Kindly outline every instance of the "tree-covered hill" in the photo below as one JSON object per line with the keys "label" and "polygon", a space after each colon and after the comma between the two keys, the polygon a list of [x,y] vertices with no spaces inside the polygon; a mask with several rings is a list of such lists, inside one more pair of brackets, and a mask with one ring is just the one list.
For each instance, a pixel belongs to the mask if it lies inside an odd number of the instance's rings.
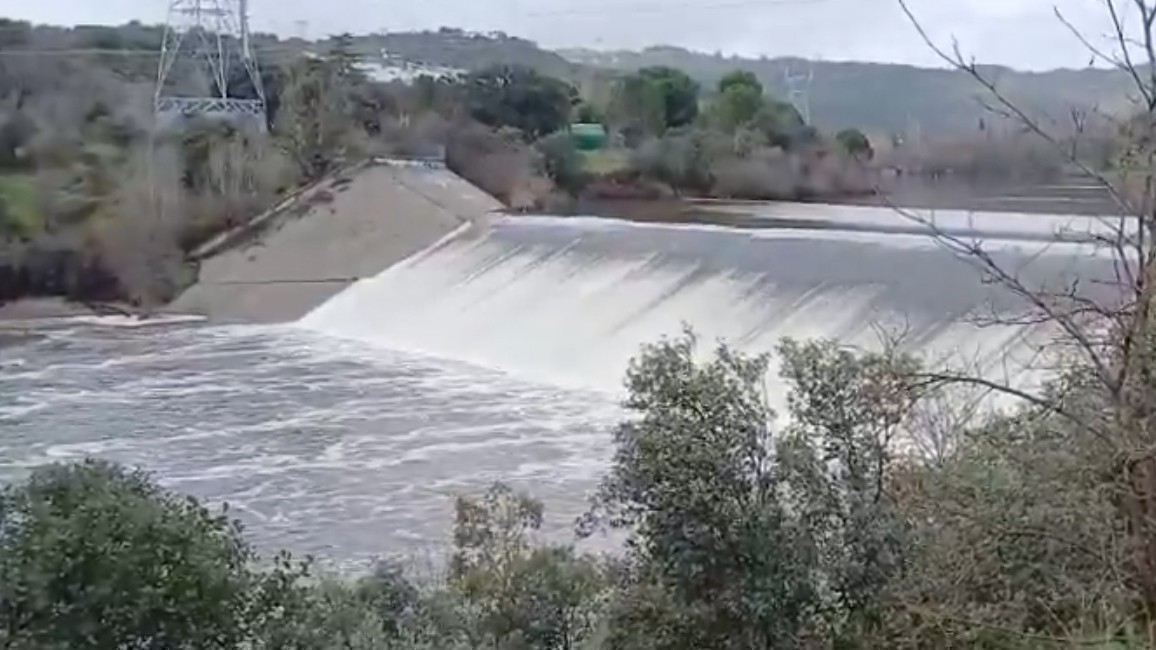
{"label": "tree-covered hill", "polygon": [[[721,77],[737,68],[754,72],[771,93],[786,99],[786,76],[813,75],[809,90],[811,115],[817,127],[831,129],[855,127],[871,131],[953,133],[976,130],[981,119],[992,119],[979,100],[981,91],[967,75],[947,70],[879,63],[808,61],[793,58],[751,59],[708,54],[667,46],[654,47],[640,51],[546,50],[527,40],[500,34],[472,34],[451,28],[432,32],[393,33],[358,39],[368,52],[385,49],[402,58],[430,64],[473,70],[496,64],[522,64],[549,75],[587,83],[608,77],[608,71],[626,72],[654,66],[668,66],[683,70],[707,87],[713,87]],[[1113,111],[1125,104],[1128,80],[1122,73],[1097,69],[1052,71],[1039,73],[992,67],[987,69],[1013,99],[1060,119],[1074,106]]]}

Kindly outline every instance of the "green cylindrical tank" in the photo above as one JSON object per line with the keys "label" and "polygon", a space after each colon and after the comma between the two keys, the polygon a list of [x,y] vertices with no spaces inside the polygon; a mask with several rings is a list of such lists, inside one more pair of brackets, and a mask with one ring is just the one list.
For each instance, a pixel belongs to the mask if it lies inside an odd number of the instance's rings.
{"label": "green cylindrical tank", "polygon": [[571,126],[571,135],[576,146],[579,150],[588,151],[598,150],[605,147],[608,139],[607,131],[601,124],[595,123],[578,123]]}

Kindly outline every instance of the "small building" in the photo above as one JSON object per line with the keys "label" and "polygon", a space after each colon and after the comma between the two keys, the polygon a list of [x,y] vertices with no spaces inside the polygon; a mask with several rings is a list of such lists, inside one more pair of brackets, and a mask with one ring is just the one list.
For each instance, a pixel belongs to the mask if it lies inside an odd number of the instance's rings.
{"label": "small building", "polygon": [[570,130],[571,136],[574,143],[577,148],[582,151],[593,151],[603,149],[607,144],[609,137],[606,129],[602,124],[594,123],[577,123],[570,126]]}

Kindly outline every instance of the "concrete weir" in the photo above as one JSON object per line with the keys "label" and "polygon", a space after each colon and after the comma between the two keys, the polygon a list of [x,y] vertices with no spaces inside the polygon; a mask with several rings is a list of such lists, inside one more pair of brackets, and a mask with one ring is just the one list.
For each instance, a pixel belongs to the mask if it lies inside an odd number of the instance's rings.
{"label": "concrete weir", "polygon": [[[982,371],[1023,385],[1041,377],[1040,345],[1051,335],[1047,328],[1016,325],[1028,305],[1017,296],[985,281],[984,274],[894,213],[875,208],[769,205],[766,226],[745,228],[629,222],[595,218],[499,217],[460,233],[348,289],[299,321],[299,325],[322,333],[513,372],[552,384],[611,390],[620,386],[628,361],[643,345],[692,325],[709,349],[718,338],[749,352],[770,352],[783,337],[836,339],[848,345],[871,348],[885,335],[902,335],[908,347],[932,365],[978,365]],[[1090,218],[1003,214],[976,215],[941,213],[934,218],[942,230],[968,239],[982,237],[996,263],[1015,271],[1026,285],[1057,290],[1082,277],[1091,293],[1112,277],[1112,263],[1085,241],[1098,222]],[[783,396],[782,386],[772,380],[771,395]]]}
{"label": "concrete weir", "polygon": [[1097,217],[925,210],[913,215],[879,207],[784,204],[719,205],[714,210],[737,215],[734,226],[634,222],[586,217],[502,216],[496,201],[444,169],[385,160],[356,172],[348,181],[274,217],[276,222],[248,236],[248,243],[225,242],[203,263],[201,281],[174,305],[175,311],[204,314],[216,321],[295,322],[299,328],[394,349],[497,369],[553,384],[616,391],[631,357],[645,344],[692,326],[706,341],[724,340],[748,352],[770,352],[783,337],[836,339],[848,345],[871,349],[885,336],[898,335],[930,365],[977,365],[981,372],[1024,385],[1043,379],[1053,360],[1039,356],[1053,332],[1047,327],[1019,325],[1029,308],[1022,297],[990,283],[981,269],[943,246],[932,234],[983,242],[988,256],[1031,288],[1054,291],[1077,285],[1085,298],[1106,301],[1114,266],[1094,243],[1107,223]]}
{"label": "concrete weir", "polygon": [[438,241],[458,228],[501,207],[499,202],[438,164],[384,158],[354,170],[343,178],[328,182],[270,212],[254,227],[228,234],[203,249],[199,280],[169,307],[170,312],[202,315],[221,322],[271,323],[295,321],[360,279],[370,278]]}

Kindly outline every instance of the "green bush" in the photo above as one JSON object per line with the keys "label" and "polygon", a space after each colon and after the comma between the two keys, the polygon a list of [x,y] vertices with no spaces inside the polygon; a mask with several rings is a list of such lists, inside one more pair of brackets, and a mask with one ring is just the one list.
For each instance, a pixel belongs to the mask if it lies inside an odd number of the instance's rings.
{"label": "green bush", "polygon": [[586,185],[587,175],[584,170],[584,160],[577,148],[571,135],[566,132],[559,132],[539,140],[535,147],[542,156],[542,162],[546,176],[552,180],[558,188],[572,195],[576,195]]}
{"label": "green bush", "polygon": [[631,577],[612,606],[610,628],[617,648],[804,648],[808,639],[845,647],[870,647],[880,637],[882,596],[898,574],[906,549],[901,522],[882,485],[889,465],[888,446],[914,406],[914,390],[903,378],[909,375],[910,362],[900,357],[868,355],[859,358],[830,344],[784,342],[780,349],[784,377],[790,387],[791,426],[778,433],[764,387],[770,357],[747,357],[721,345],[708,363],[696,363],[696,340],[690,334],[647,347],[629,368],[627,406],[638,415],[618,427],[613,465],[586,523],[588,532],[597,523],[627,530]]}
{"label": "green bush", "polygon": [[713,169],[718,160],[732,156],[733,144],[731,138],[716,132],[692,129],[671,130],[664,136],[646,141],[634,152],[630,162],[631,168],[647,178],[664,182],[677,189],[683,189],[701,193],[708,191],[714,183]]}
{"label": "green bush", "polygon": [[240,526],[223,514],[214,514],[194,500],[165,491],[140,472],[130,472],[102,462],[92,461],[74,466],[53,466],[38,471],[23,485],[7,487],[0,495],[0,646],[11,648],[66,648],[75,649],[141,648],[234,649],[251,639],[257,623],[276,611],[281,595],[250,569],[254,550],[242,539]]}
{"label": "green bush", "polygon": [[542,525],[542,504],[501,484],[491,488],[481,499],[459,498],[456,509],[455,549],[451,564],[450,589],[460,596],[467,617],[470,641],[474,647],[527,648],[546,650],[573,648],[590,638],[595,631],[603,595],[607,586],[598,564],[590,558],[579,556],[570,547],[536,544],[530,536]]}
{"label": "green bush", "polygon": [[836,141],[843,149],[847,153],[856,159],[865,160],[871,160],[874,156],[874,150],[868,137],[857,129],[845,129],[838,132],[835,137]]}

